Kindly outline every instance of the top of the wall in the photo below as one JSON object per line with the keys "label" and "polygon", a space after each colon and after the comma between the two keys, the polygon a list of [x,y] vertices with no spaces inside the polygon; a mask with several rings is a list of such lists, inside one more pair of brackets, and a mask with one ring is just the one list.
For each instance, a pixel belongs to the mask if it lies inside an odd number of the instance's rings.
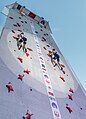
{"label": "top of the wall", "polygon": [[13,9],[20,13],[21,15],[32,18],[34,21],[42,27],[43,27],[49,31],[50,31],[51,34],[52,32],[50,28],[48,20],[47,22],[43,17],[41,17],[27,9],[26,7],[21,5],[16,2],[10,5],[5,6],[2,12],[3,14],[7,16],[9,12],[10,9]]}

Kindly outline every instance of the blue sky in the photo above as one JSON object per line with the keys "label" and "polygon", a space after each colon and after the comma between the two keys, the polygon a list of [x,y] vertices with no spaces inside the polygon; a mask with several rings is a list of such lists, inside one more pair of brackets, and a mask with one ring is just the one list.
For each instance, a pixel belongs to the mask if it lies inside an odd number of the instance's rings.
{"label": "blue sky", "polygon": [[[44,17],[44,18],[50,22],[50,24],[55,40],[61,51],[73,69],[78,78],[86,90],[86,75],[85,77],[86,69],[86,0],[17,0],[17,2],[25,6],[32,11],[39,15]],[[0,0],[0,11],[2,10],[5,5],[8,5],[15,2],[15,0]],[[5,16],[0,13],[0,29],[4,26],[5,20]]]}

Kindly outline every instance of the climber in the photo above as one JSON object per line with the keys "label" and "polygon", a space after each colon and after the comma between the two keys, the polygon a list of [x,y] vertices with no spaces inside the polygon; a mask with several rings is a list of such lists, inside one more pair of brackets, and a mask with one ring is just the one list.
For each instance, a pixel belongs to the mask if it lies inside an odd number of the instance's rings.
{"label": "climber", "polygon": [[13,91],[14,91],[12,85],[10,81],[6,86],[8,90],[8,92]]}
{"label": "climber", "polygon": [[21,49],[23,40],[22,38],[24,35],[23,31],[22,33],[18,35],[17,46],[19,50]]}
{"label": "climber", "polygon": [[27,50],[25,46],[26,46],[26,44],[27,38],[23,36],[22,38],[23,42],[23,46],[22,47],[24,52],[27,52]]}
{"label": "climber", "polygon": [[62,70],[63,69],[60,64],[59,61],[60,63],[60,57],[57,53],[55,49],[52,49],[52,52],[54,56],[53,59],[56,60],[57,60],[58,67]]}
{"label": "climber", "polygon": [[51,62],[55,68],[56,64],[57,65],[56,61],[54,60],[54,56],[52,52],[53,51],[49,51],[47,55],[51,58]]}

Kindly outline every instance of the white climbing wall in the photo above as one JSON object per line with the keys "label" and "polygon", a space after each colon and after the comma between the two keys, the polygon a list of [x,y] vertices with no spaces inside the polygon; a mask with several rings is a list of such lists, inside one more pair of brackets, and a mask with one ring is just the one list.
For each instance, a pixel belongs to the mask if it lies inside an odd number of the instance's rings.
{"label": "white climbing wall", "polygon": [[[0,41],[0,119],[24,119],[22,118],[26,113],[28,109],[31,114],[33,114],[30,119],[86,119],[86,94],[83,88],[72,72],[59,49],[55,43],[50,32],[47,28],[41,27],[40,26],[37,22],[28,16],[21,16],[21,14],[14,9],[10,9],[2,35]],[[63,68],[63,70],[59,70],[58,66],[54,67],[53,66],[51,62],[50,57],[47,55],[49,50],[53,50],[51,49],[55,48],[60,56],[60,63]],[[22,31],[27,39],[27,45],[26,43],[27,53],[23,52],[22,48],[18,50],[16,38]],[[13,88],[13,91],[8,92],[8,88],[7,88],[10,84],[12,86],[11,89]]]}

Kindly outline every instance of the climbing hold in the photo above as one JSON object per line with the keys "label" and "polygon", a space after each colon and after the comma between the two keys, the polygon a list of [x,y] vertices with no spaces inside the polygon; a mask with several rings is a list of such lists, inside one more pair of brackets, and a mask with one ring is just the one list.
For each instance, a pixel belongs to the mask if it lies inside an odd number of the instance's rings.
{"label": "climbing hold", "polygon": [[65,72],[61,66],[62,73],[63,72],[65,75]]}
{"label": "climbing hold", "polygon": [[49,95],[53,96],[55,95],[51,92],[47,92],[49,93]]}
{"label": "climbing hold", "polygon": [[43,40],[46,41],[46,38],[42,37]]}
{"label": "climbing hold", "polygon": [[38,31],[36,31],[34,32],[38,34]]}
{"label": "climbing hold", "polygon": [[27,69],[28,70],[23,70],[25,71],[23,72],[28,74],[32,71],[30,71]]}
{"label": "climbing hold", "polygon": [[68,109],[69,113],[72,113],[72,109],[67,105],[69,104],[66,104],[66,108]]}
{"label": "climbing hold", "polygon": [[30,55],[30,54],[26,52],[27,53],[25,53],[27,57]]}
{"label": "climbing hold", "polygon": [[74,92],[72,88],[71,89],[70,87],[69,92],[75,93]]}
{"label": "climbing hold", "polygon": [[32,89],[29,90],[32,91]]}
{"label": "climbing hold", "polygon": [[14,23],[13,26],[17,27],[16,23],[15,25]]}
{"label": "climbing hold", "polygon": [[68,94],[69,99],[72,100],[73,100],[72,95],[71,93],[69,96]]}
{"label": "climbing hold", "polygon": [[65,67],[64,64],[60,64],[60,66]]}
{"label": "climbing hold", "polygon": [[24,23],[22,20],[21,23]]}
{"label": "climbing hold", "polygon": [[60,76],[60,80],[61,78],[64,83],[65,81],[65,79],[64,78]]}
{"label": "climbing hold", "polygon": [[27,21],[24,22],[27,24]]}
{"label": "climbing hold", "polygon": [[8,90],[8,92],[13,91],[14,91],[12,85],[10,81],[6,86]]}
{"label": "climbing hold", "polygon": [[25,116],[21,117],[24,119],[31,119],[31,118],[33,114],[29,114],[31,113],[27,110],[27,114],[26,112]]}
{"label": "climbing hold", "polygon": [[18,22],[17,24],[19,28],[21,26]]}
{"label": "climbing hold", "polygon": [[26,48],[30,51],[34,51],[30,48]]}
{"label": "climbing hold", "polygon": [[48,44],[47,47],[50,47]]}
{"label": "climbing hold", "polygon": [[24,76],[24,75],[25,74],[21,75],[19,73],[18,78],[19,79],[22,81]]}
{"label": "climbing hold", "polygon": [[47,51],[46,47],[43,47],[45,51],[46,49]]}
{"label": "climbing hold", "polygon": [[18,38],[14,36],[12,37],[17,40]]}
{"label": "climbing hold", "polygon": [[21,17],[18,18],[21,19]]}
{"label": "climbing hold", "polygon": [[22,63],[23,63],[23,59],[19,57],[17,59]]}
{"label": "climbing hold", "polygon": [[14,30],[10,30],[14,33],[16,32]]}
{"label": "climbing hold", "polygon": [[42,29],[39,30],[44,31]]}
{"label": "climbing hold", "polygon": [[18,31],[22,32],[22,30],[18,29]]}
{"label": "climbing hold", "polygon": [[14,18],[10,16],[9,18],[12,19]]}

